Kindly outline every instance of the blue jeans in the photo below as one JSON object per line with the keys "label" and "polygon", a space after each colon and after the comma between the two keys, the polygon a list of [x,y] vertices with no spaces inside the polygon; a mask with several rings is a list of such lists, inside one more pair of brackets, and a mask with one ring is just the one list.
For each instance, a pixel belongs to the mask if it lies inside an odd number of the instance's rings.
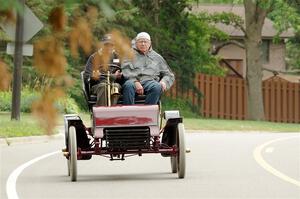
{"label": "blue jeans", "polygon": [[[141,81],[141,85],[143,86],[144,90],[144,95],[146,95],[145,104],[158,104],[162,90],[160,83],[156,81],[152,80],[147,80],[145,81]],[[135,96],[137,95],[136,93],[135,84],[133,80],[127,80],[123,85],[122,89],[123,95],[123,104],[126,105],[134,104]]]}

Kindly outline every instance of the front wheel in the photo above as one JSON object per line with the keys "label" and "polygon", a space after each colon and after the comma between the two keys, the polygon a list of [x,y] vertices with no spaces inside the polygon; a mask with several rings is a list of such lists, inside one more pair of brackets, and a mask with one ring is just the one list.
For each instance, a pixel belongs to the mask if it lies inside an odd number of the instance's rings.
{"label": "front wheel", "polygon": [[70,159],[69,161],[70,157],[67,161],[67,166],[68,172],[68,176],[70,176]]}
{"label": "front wheel", "polygon": [[172,156],[170,157],[171,163],[171,167],[172,173],[177,173],[178,166],[177,165],[177,156]]}
{"label": "front wheel", "polygon": [[178,123],[177,128],[177,140],[178,153],[176,157],[177,159],[177,165],[178,177],[180,178],[184,178],[185,176],[186,159],[185,142],[185,131],[184,126],[182,123]]}
{"label": "front wheel", "polygon": [[71,177],[71,181],[77,181],[77,145],[76,130],[74,126],[70,126],[69,131],[68,147],[69,151],[69,172]]}

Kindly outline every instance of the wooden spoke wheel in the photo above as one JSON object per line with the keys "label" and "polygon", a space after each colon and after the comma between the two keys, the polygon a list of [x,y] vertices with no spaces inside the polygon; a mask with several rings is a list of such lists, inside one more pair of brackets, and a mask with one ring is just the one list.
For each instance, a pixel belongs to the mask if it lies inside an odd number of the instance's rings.
{"label": "wooden spoke wheel", "polygon": [[179,178],[183,178],[185,177],[186,159],[185,139],[185,131],[184,126],[182,123],[178,123],[177,128],[176,138],[177,141],[178,153],[176,157],[177,161],[177,168],[178,176]]}
{"label": "wooden spoke wheel", "polygon": [[69,153],[69,157],[68,162],[69,172],[71,179],[71,181],[77,181],[77,145],[76,130],[74,126],[70,126],[69,131],[68,145]]}

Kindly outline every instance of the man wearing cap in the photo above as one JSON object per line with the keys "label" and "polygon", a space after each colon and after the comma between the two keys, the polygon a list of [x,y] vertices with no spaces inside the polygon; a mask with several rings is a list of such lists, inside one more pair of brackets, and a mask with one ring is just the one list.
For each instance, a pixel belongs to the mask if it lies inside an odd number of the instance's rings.
{"label": "man wearing cap", "polygon": [[[88,60],[86,64],[84,75],[84,79],[89,82],[91,88],[90,93],[97,96],[97,100],[96,105],[101,106],[107,106],[107,102],[106,81],[106,73],[108,69],[112,75],[110,76],[111,82],[113,87],[117,87],[120,91],[121,86],[119,84],[121,80],[122,74],[120,70],[120,62],[117,54],[114,49],[114,43],[110,34],[106,34],[101,40],[102,46],[99,50],[91,55]],[[111,104],[113,105],[117,103],[119,96],[115,95],[111,97]]]}
{"label": "man wearing cap", "polygon": [[165,91],[170,88],[173,83],[175,78],[173,73],[166,62],[163,57],[153,50],[151,46],[151,38],[149,34],[145,32],[140,32],[142,33],[137,34],[133,48],[135,52],[134,60],[130,61],[125,61],[122,65],[122,72],[124,76],[127,81],[122,85],[123,93],[123,104],[134,104],[134,101],[136,94],[142,95],[146,95],[145,104],[157,104],[160,98],[161,93]]}

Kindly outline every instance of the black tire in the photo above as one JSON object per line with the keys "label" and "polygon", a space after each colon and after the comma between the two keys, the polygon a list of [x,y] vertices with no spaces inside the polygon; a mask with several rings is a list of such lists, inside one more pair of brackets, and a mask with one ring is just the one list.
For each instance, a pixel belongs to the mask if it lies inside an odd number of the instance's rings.
{"label": "black tire", "polygon": [[69,129],[68,147],[69,151],[69,171],[71,179],[71,181],[77,181],[77,145],[76,130],[74,126],[70,126]]}
{"label": "black tire", "polygon": [[172,173],[177,173],[178,168],[177,163],[177,156],[172,156],[170,157],[171,163],[171,169]]}
{"label": "black tire", "polygon": [[[68,147],[68,140],[69,134],[68,121],[66,117],[64,119],[65,137],[65,148],[67,151]],[[70,176],[70,162],[68,157],[67,159],[67,164],[68,176]]]}
{"label": "black tire", "polygon": [[70,176],[70,157],[67,161],[67,166],[68,172],[68,176]]}
{"label": "black tire", "polygon": [[[69,130],[67,126],[66,125],[65,123],[65,144],[66,148],[64,149],[68,149],[69,147],[68,146],[68,142]],[[67,159],[67,168],[68,176],[70,176],[70,162],[68,157]]]}
{"label": "black tire", "polygon": [[184,126],[182,123],[178,123],[177,128],[177,139],[178,155],[176,156],[177,158],[177,165],[178,177],[180,178],[184,178],[185,176],[186,160],[185,137],[185,131]]}

